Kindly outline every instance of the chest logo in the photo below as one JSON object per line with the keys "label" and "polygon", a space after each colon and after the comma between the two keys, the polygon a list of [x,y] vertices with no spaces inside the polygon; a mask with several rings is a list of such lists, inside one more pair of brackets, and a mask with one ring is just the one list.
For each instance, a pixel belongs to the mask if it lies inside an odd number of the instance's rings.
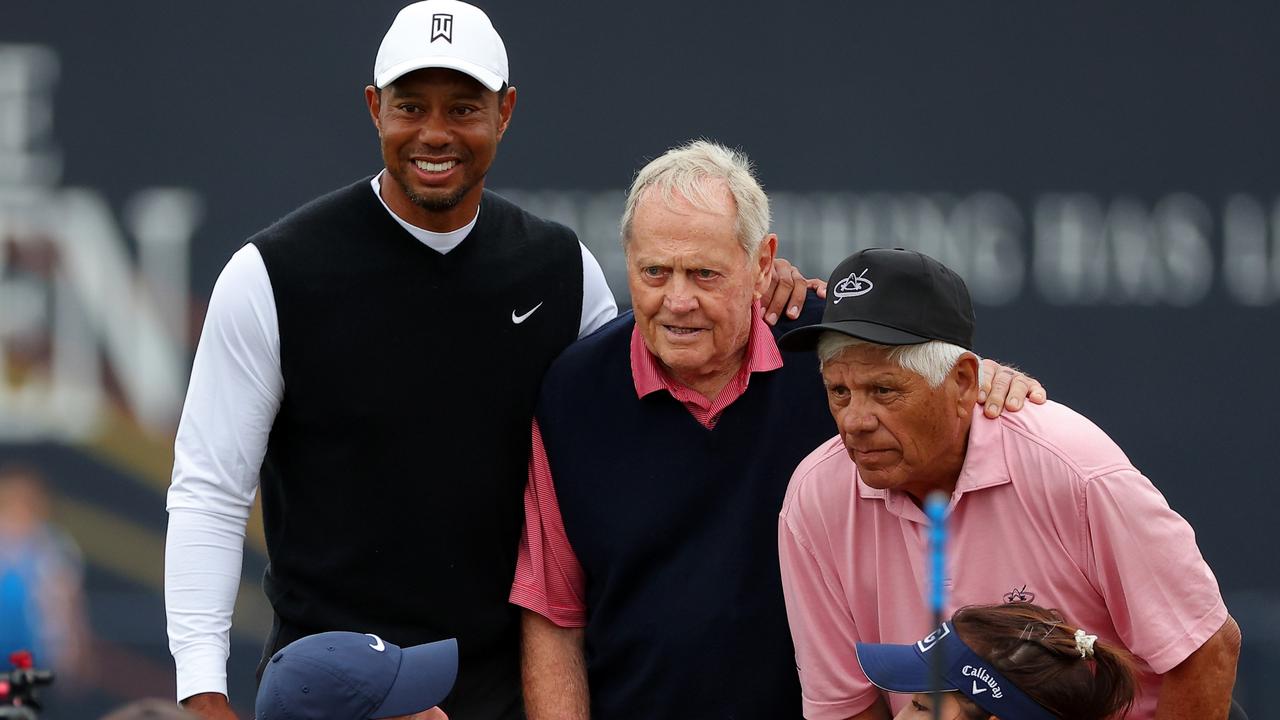
{"label": "chest logo", "polygon": [[430,42],[434,42],[438,39],[442,39],[451,44],[451,40],[453,24],[453,15],[444,13],[438,13],[432,15],[432,25]]}
{"label": "chest logo", "polygon": [[852,273],[847,277],[837,282],[833,291],[835,297],[834,304],[838,304],[844,298],[861,296],[873,289],[874,285],[870,279],[864,278],[869,269],[865,269],[859,274]]}
{"label": "chest logo", "polygon": [[1005,603],[1034,603],[1036,596],[1034,592],[1027,591],[1025,583],[1021,588],[1015,588],[1010,592],[1005,594],[1003,597]]}
{"label": "chest logo", "polygon": [[516,325],[523,323],[527,319],[542,306],[543,302],[540,302],[532,308],[523,314],[519,314],[514,310],[512,311],[511,320]]}

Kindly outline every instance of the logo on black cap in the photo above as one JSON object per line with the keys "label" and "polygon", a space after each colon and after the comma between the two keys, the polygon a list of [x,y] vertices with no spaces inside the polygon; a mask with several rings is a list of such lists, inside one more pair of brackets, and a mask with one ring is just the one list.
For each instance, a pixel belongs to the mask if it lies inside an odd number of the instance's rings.
{"label": "logo on black cap", "polygon": [[430,42],[434,42],[438,39],[442,39],[451,44],[452,38],[453,18],[452,14],[438,13],[432,15],[432,28]]}
{"label": "logo on black cap", "polygon": [[[832,331],[877,344],[891,346],[917,344],[937,340],[969,349],[973,347],[974,317],[967,289],[960,277],[937,261],[915,251],[885,248],[870,248],[858,252],[842,261],[830,275],[828,300],[820,323],[794,329],[779,338],[779,347],[784,351],[813,350],[823,332]],[[841,300],[860,296],[858,302],[845,303]]]}
{"label": "logo on black cap", "polygon": [[870,291],[874,286],[871,280],[864,277],[870,268],[864,268],[861,273],[851,273],[845,278],[836,283],[833,293],[835,297],[833,302],[838,304],[842,298],[861,296]]}

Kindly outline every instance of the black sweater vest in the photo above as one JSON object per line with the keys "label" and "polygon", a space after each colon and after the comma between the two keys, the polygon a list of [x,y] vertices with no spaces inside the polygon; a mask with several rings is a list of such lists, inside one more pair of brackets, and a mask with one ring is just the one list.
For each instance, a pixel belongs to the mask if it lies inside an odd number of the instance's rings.
{"label": "black sweater vest", "polygon": [[446,710],[462,720],[519,716],[518,615],[507,602],[523,516],[522,496],[530,447],[530,424],[540,382],[551,361],[576,338],[583,303],[580,245],[571,230],[531,215],[486,191],[477,224],[464,242],[443,256],[412,237],[384,209],[365,180],[314,201],[250,239],[264,258],[277,306],[284,397],[271,432],[261,477],[269,565],[264,585],[276,613],[297,634],[329,630],[371,632],[403,646],[456,636],[461,654],[459,678]]}
{"label": "black sweater vest", "polygon": [[[792,470],[810,451],[835,434],[814,353],[783,353],[783,368],[752,375],[746,393],[726,409],[712,431],[702,426],[666,391],[637,399],[628,353],[634,318],[629,313],[568,349],[547,372],[537,413],[568,538],[585,571],[588,614],[586,644],[592,716],[600,720],[628,718],[801,718],[800,691],[782,594],[777,548],[778,515]],[[819,321],[822,305],[812,294],[799,321],[780,323],[775,332]]]}

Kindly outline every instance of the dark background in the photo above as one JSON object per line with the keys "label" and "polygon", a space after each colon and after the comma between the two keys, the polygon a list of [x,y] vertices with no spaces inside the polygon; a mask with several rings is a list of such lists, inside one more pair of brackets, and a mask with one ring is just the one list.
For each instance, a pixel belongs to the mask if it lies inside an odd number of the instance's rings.
{"label": "dark background", "polygon": [[[1256,718],[1280,715],[1280,707],[1263,695],[1267,676],[1280,669],[1280,568],[1274,548],[1280,390],[1274,358],[1280,349],[1280,273],[1268,303],[1246,307],[1223,282],[1223,206],[1232,194],[1248,193],[1272,212],[1280,189],[1280,42],[1280,5],[1273,2],[879,3],[592,2],[534,3],[505,0],[483,4],[506,41],[519,105],[487,184],[500,190],[620,191],[643,161],[691,137],[706,136],[747,150],[771,193],[1000,193],[1012,200],[1028,223],[1038,199],[1050,193],[1085,193],[1105,203],[1127,197],[1148,208],[1176,191],[1190,193],[1208,208],[1215,273],[1209,294],[1188,307],[1133,303],[1111,296],[1083,304],[1053,305],[1030,278],[1032,249],[1025,237],[1023,288],[1009,303],[978,308],[980,351],[1022,366],[1045,382],[1053,398],[1083,412],[1113,436],[1191,524],[1246,637],[1239,696]],[[379,42],[400,2],[49,3],[8,1],[0,13],[0,43],[35,43],[55,49],[60,62],[52,139],[63,156],[62,185],[93,188],[117,208],[143,186],[180,186],[197,191],[206,211],[191,246],[191,291],[197,318],[221,266],[247,235],[315,195],[377,171],[381,161],[362,95]],[[162,491],[77,446],[38,440],[0,444],[0,458],[39,462],[60,492],[114,509],[159,537],[164,523]],[[159,588],[121,580],[91,562],[89,590],[95,630],[129,644],[167,673]],[[236,700],[248,708],[245,674],[255,658],[253,642],[241,636],[233,654]],[[782,254],[804,259],[817,237],[782,237]],[[588,246],[605,249],[614,238],[579,227]],[[133,693],[99,686],[96,703]],[[261,557],[250,551],[247,581],[261,571]],[[135,593],[127,613],[108,600]],[[1270,229],[1273,254],[1280,253],[1279,221]],[[877,243],[911,245],[911,237],[885,237]],[[805,266],[809,274],[825,276],[831,267]]]}

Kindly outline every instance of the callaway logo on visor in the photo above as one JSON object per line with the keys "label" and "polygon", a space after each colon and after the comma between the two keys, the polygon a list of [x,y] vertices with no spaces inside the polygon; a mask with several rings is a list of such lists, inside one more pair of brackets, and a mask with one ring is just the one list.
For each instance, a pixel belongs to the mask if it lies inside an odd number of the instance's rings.
{"label": "callaway logo on visor", "polygon": [[[945,623],[920,641],[907,645],[857,643],[857,659],[868,679],[882,689],[897,693],[930,692],[934,690],[961,692],[984,710],[1004,720],[1054,720],[1055,716],[1001,675],[992,665],[972,651],[957,634],[950,623]],[[935,678],[934,672],[940,672],[941,678]]]}

